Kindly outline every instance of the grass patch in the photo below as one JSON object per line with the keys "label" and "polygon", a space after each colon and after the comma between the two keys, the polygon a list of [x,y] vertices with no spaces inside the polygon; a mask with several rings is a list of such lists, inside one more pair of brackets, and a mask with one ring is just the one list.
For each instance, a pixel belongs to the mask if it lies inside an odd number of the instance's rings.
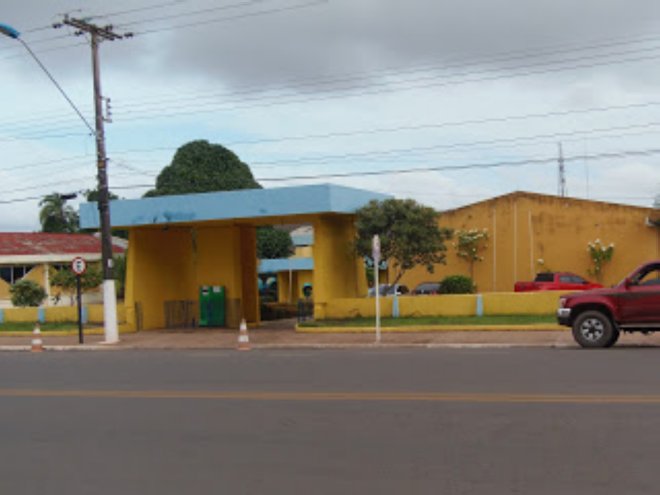
{"label": "grass patch", "polygon": [[[0,325],[0,334],[7,332],[33,332],[35,323],[30,322],[5,322]],[[40,328],[42,332],[57,331],[78,331],[78,326],[76,322],[50,322],[40,324]],[[87,324],[83,326],[84,329],[101,328],[97,325],[91,325]]]}
{"label": "grass patch", "polygon": [[[461,316],[431,317],[381,318],[381,327],[399,327],[425,325],[471,325],[475,326],[486,325],[517,325],[540,324],[556,324],[557,321],[555,315],[493,315],[489,316]],[[299,327],[370,327],[374,326],[375,318],[371,317],[369,318],[360,318],[331,320],[309,321],[300,323]]]}

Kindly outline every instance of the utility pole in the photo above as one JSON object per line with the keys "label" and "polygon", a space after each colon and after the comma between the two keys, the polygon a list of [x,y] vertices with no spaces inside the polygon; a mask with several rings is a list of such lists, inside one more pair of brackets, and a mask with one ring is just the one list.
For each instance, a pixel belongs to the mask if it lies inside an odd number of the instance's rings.
{"label": "utility pole", "polygon": [[95,120],[95,136],[97,155],[98,201],[102,254],[103,276],[104,324],[105,342],[110,343],[115,343],[119,341],[116,311],[116,300],[115,283],[113,275],[112,238],[110,215],[106,149],[105,144],[103,106],[103,99],[101,91],[100,70],[98,48],[101,41],[108,40],[112,41],[132,36],[130,34],[122,35],[115,33],[111,25],[101,27],[81,19],[71,18],[66,14],[61,24],[54,24],[55,29],[67,24],[76,29],[75,34],[79,36],[87,33],[90,37],[92,56]]}
{"label": "utility pole", "polygon": [[562,144],[561,141],[558,145],[559,152],[558,163],[559,167],[558,178],[558,194],[561,198],[566,196],[566,188],[565,167]]}

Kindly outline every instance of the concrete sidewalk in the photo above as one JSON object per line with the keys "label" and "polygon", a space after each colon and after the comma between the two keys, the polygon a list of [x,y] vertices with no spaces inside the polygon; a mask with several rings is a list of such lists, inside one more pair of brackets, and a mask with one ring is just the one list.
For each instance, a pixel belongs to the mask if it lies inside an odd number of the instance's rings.
{"label": "concrete sidewalk", "polygon": [[[469,330],[447,330],[416,332],[407,331],[382,333],[380,345],[375,343],[375,333],[304,333],[295,331],[293,322],[289,320],[273,323],[265,322],[263,327],[249,330],[250,347],[254,349],[333,348],[359,347],[366,348],[417,347],[421,348],[444,347],[454,348],[507,347],[577,347],[569,329],[543,330],[521,327],[515,327],[485,330],[476,328]],[[237,347],[238,331],[222,329],[196,329],[187,331],[179,330],[146,331],[121,334],[119,344],[103,344],[103,335],[85,335],[85,344],[79,345],[77,335],[57,336],[42,332],[41,336],[46,350],[77,350],[81,351],[143,349],[173,350],[178,349],[233,349]],[[617,346],[660,346],[660,335],[623,334]],[[9,351],[30,350],[31,335],[16,337],[0,336],[0,350]]]}

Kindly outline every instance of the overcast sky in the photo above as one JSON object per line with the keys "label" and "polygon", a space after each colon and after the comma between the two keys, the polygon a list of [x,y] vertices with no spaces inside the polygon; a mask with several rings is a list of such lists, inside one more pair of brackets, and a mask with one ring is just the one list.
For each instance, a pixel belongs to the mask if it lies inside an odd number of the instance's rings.
{"label": "overcast sky", "polygon": [[[170,162],[176,148],[195,138],[223,144],[237,153],[264,187],[330,182],[413,198],[441,211],[517,190],[556,194],[558,190],[558,142],[563,143],[568,196],[648,206],[660,192],[660,3],[652,0],[621,1],[465,0],[457,3],[426,0],[115,0],[112,4],[95,0],[24,0],[3,6],[0,21],[15,27],[89,121],[93,123],[90,45],[69,28],[52,29],[65,13],[135,36],[101,45],[103,94],[111,99],[112,121],[106,128],[111,190],[122,197],[137,198],[153,185],[157,173]],[[95,188],[95,143],[85,126],[19,42],[0,37],[2,81],[0,127],[0,231],[38,231],[38,198],[53,192],[65,193]]]}

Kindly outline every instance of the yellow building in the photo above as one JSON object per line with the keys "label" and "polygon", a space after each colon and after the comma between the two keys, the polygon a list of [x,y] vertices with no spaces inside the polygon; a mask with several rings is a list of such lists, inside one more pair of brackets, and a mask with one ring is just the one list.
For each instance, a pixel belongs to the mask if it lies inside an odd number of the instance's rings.
{"label": "yellow building", "polygon": [[[81,257],[89,263],[99,262],[101,258],[101,244],[98,238],[93,235],[85,234],[45,233],[31,233],[21,232],[17,233],[1,232],[0,237],[0,307],[11,307],[10,286],[22,279],[30,280],[39,284],[44,288],[48,297],[44,301],[44,305],[69,304],[58,297],[59,289],[51,287],[50,276],[52,271],[70,267],[72,260],[77,257]],[[84,302],[95,302],[100,298],[100,293],[92,291],[84,296]],[[121,245],[113,245],[113,254],[118,255],[123,255],[125,250]]]}
{"label": "yellow building", "polygon": [[[588,243],[598,240],[605,245],[614,244],[614,252],[611,262],[604,265],[601,284],[614,285],[642,262],[660,258],[660,230],[651,220],[658,211],[648,208],[522,192],[516,192],[444,212],[439,216],[439,225],[457,230],[486,229],[488,235],[487,246],[480,255],[485,259],[474,264],[474,278],[479,292],[512,291],[515,281],[533,279],[538,271],[569,271],[590,278],[589,271],[592,266],[587,247]],[[470,275],[469,263],[457,255],[451,241],[448,245],[447,265],[437,265],[433,275],[419,267],[405,274],[400,283],[413,287],[423,281],[438,281],[448,275]]]}

